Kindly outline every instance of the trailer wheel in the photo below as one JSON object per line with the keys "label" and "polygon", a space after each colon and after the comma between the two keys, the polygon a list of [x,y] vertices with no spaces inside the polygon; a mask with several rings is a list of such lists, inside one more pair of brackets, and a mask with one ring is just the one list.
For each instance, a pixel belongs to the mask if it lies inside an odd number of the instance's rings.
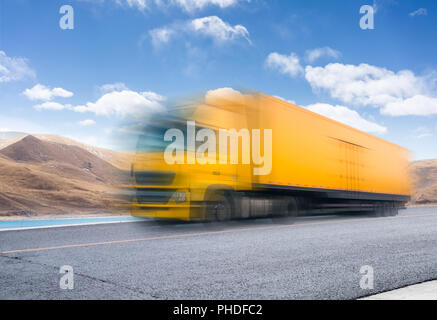
{"label": "trailer wheel", "polygon": [[371,214],[372,217],[383,217],[384,215],[384,207],[382,203],[378,203],[374,205],[374,209]]}
{"label": "trailer wheel", "polygon": [[291,217],[295,218],[296,217],[299,215],[299,203],[297,198],[293,197],[288,199],[288,207],[287,205],[288,212],[288,216]]}
{"label": "trailer wheel", "polygon": [[394,204],[395,203],[390,203],[385,202],[374,205],[376,206],[372,214],[372,216],[377,217],[385,217],[396,216],[398,213],[398,211]]}
{"label": "trailer wheel", "polygon": [[390,203],[389,206],[389,216],[397,216],[398,214],[398,209],[395,203]]}
{"label": "trailer wheel", "polygon": [[207,201],[206,206],[206,217],[208,221],[214,221],[221,222],[230,220],[232,215],[232,207],[231,203],[229,199],[225,194],[221,193],[216,193]]}
{"label": "trailer wheel", "polygon": [[276,218],[286,218],[287,222],[294,222],[294,219],[298,216],[299,212],[299,206],[298,201],[296,198],[292,197],[288,197],[281,200],[280,199],[280,204],[278,210],[278,212],[274,212],[272,218],[276,221],[275,217]]}

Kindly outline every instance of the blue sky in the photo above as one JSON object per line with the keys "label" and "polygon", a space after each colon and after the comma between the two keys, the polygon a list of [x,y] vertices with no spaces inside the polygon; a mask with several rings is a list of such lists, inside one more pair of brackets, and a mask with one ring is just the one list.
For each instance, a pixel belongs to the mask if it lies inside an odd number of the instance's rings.
{"label": "blue sky", "polygon": [[[254,89],[292,101],[299,105],[354,126],[406,147],[413,151],[415,159],[437,158],[437,42],[435,36],[437,29],[437,2],[432,0],[293,1],[279,0],[80,0],[61,1],[2,0],[0,6],[0,130],[8,130],[59,134],[104,147],[112,147],[111,133],[119,122],[138,113],[158,109],[167,100],[225,87]],[[374,30],[361,30],[359,7],[367,4],[375,7]],[[62,30],[59,25],[61,5],[71,5],[74,10],[74,30]]]}

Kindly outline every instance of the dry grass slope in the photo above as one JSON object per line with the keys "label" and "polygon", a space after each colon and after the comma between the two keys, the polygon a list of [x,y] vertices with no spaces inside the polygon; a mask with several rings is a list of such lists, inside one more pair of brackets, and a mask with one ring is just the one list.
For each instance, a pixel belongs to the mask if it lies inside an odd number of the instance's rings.
{"label": "dry grass slope", "polygon": [[43,141],[33,136],[28,135],[16,142],[0,150],[0,214],[7,215],[13,215],[52,214],[68,212],[98,212],[111,209],[114,198],[114,185],[119,184],[124,177],[124,172],[93,154],[77,146],[63,144],[55,142]]}
{"label": "dry grass slope", "polygon": [[101,148],[79,142],[70,138],[47,134],[36,134],[35,137],[43,141],[54,142],[66,145],[75,146],[85,150],[118,168],[124,170],[129,170],[132,162],[133,154],[119,152],[117,151]]}
{"label": "dry grass slope", "polygon": [[422,161],[418,161],[411,163],[410,168],[411,176],[414,188],[411,203],[416,204],[437,204],[437,160],[424,160]]}

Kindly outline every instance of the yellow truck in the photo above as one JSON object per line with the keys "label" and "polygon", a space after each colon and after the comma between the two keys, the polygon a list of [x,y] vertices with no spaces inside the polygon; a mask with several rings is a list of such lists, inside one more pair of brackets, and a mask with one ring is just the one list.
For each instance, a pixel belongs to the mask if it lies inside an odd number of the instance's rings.
{"label": "yellow truck", "polygon": [[366,212],[380,216],[396,215],[409,199],[410,185],[408,174],[409,151],[397,145],[274,97],[256,92],[244,94],[228,90],[222,94],[207,94],[203,99],[172,108],[165,113],[153,116],[144,127],[144,131],[138,139],[137,154],[132,167],[132,182],[135,193],[131,205],[131,213],[135,216],[187,220],[210,220],[221,221],[241,218],[317,214]]}

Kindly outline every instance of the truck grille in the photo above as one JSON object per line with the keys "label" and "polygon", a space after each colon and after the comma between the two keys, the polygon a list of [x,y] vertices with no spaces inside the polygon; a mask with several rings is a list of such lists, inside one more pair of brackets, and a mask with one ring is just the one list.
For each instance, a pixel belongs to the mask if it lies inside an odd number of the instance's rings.
{"label": "truck grille", "polygon": [[151,186],[162,186],[171,185],[173,181],[175,176],[175,172],[157,171],[136,171],[138,172],[134,172],[135,183],[138,185]]}
{"label": "truck grille", "polygon": [[177,190],[173,189],[164,189],[166,190],[159,189],[143,188],[139,188],[137,189],[136,190],[136,198],[138,203],[141,204],[167,204],[175,191]]}

